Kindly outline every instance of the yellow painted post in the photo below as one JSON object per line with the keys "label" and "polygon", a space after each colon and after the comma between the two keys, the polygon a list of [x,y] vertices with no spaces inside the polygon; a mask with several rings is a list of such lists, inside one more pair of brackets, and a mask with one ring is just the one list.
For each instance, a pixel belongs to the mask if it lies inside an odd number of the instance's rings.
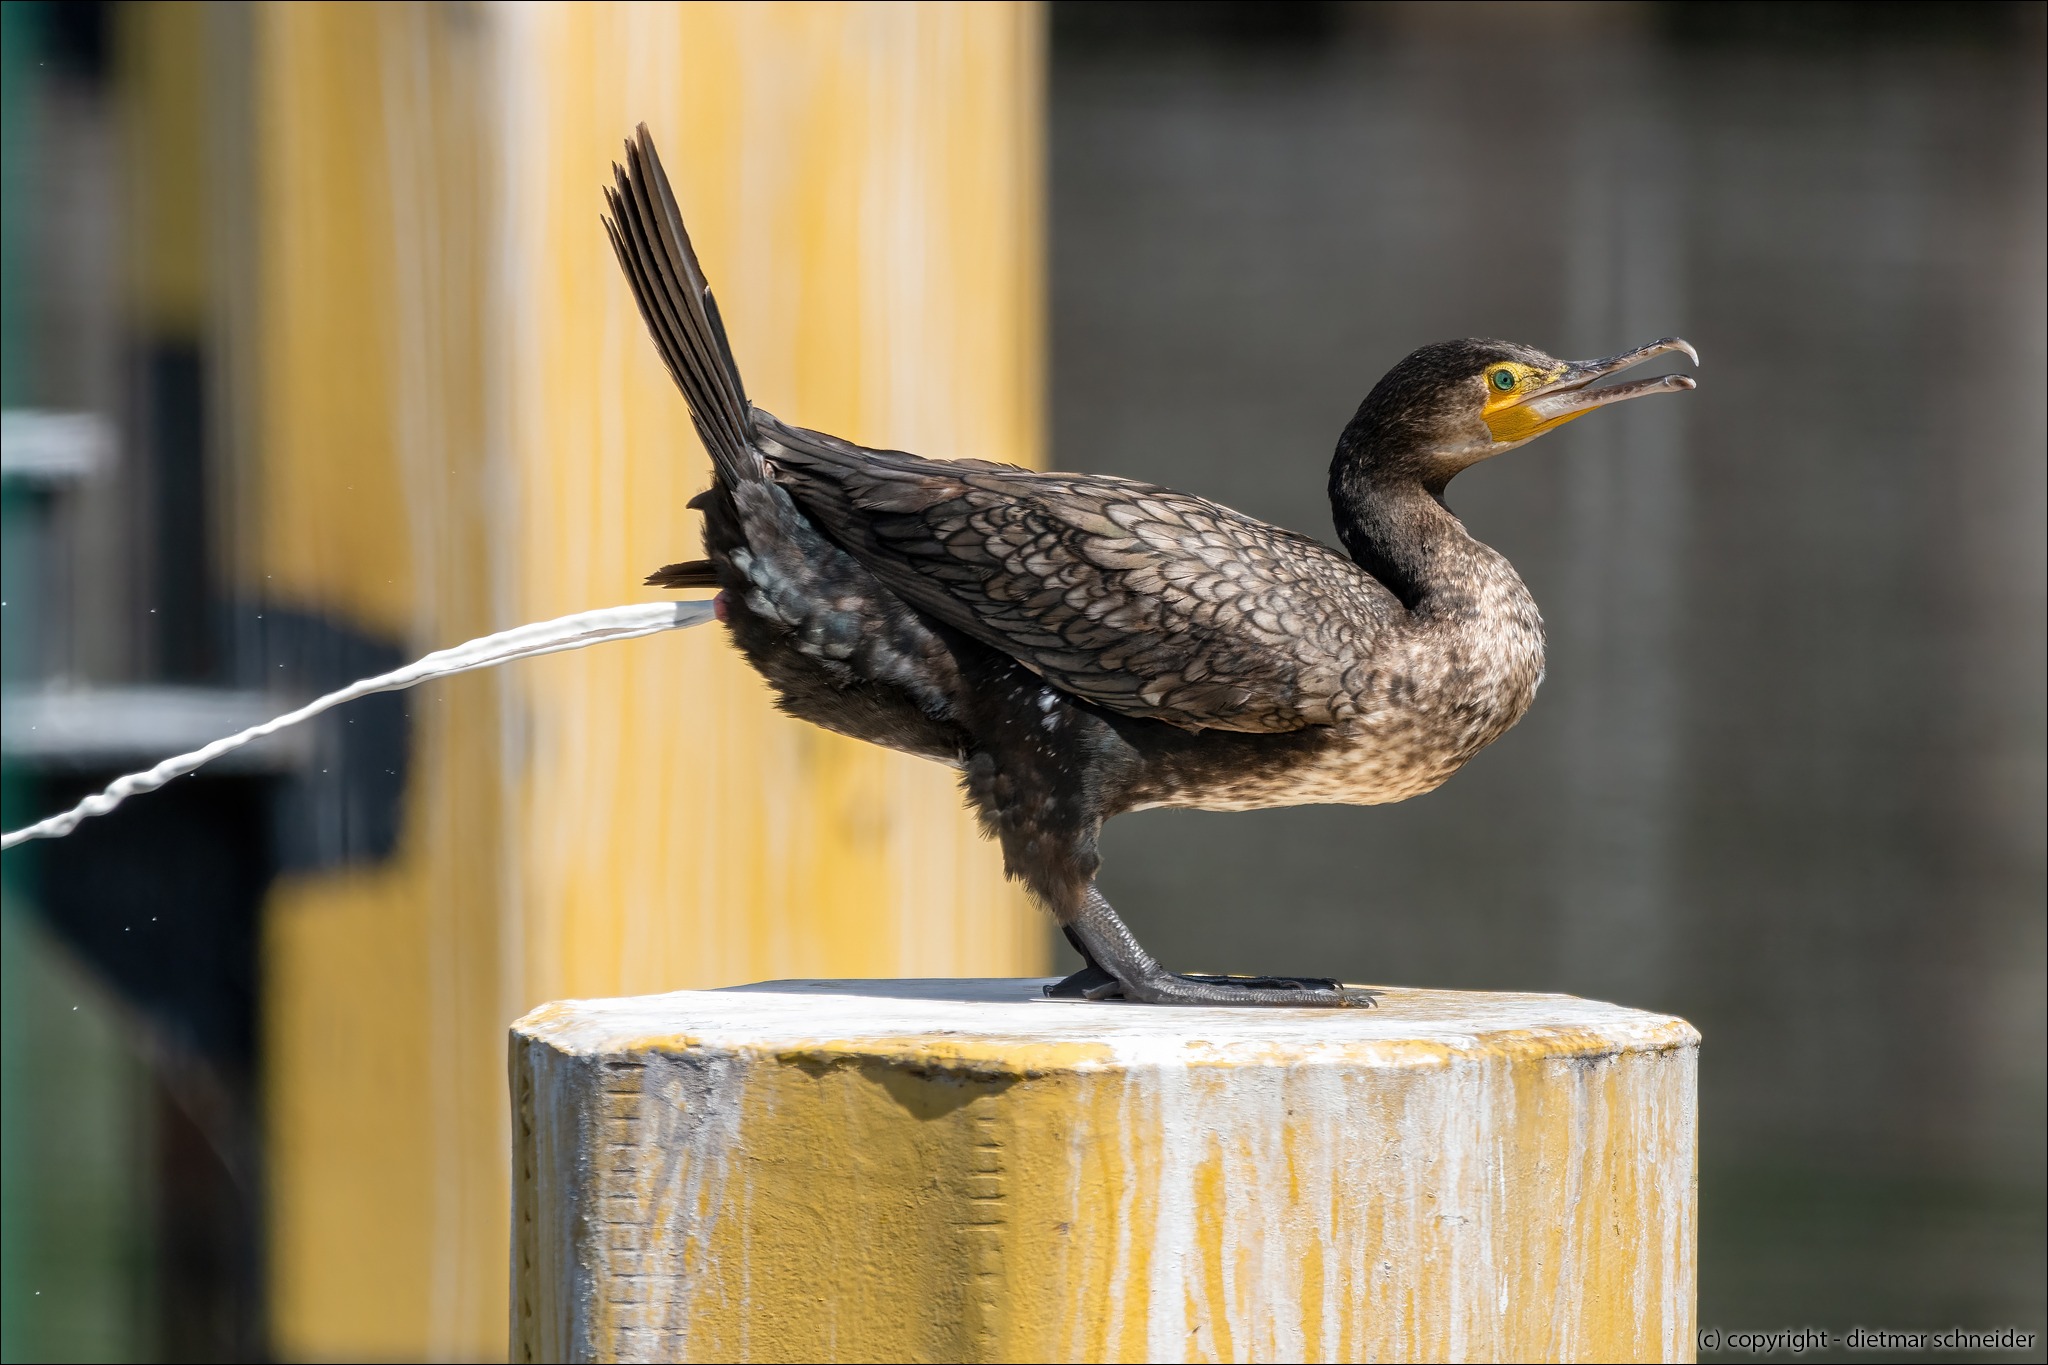
{"label": "yellow painted post", "polygon": [[[889,5],[516,6],[505,9],[504,205],[499,246],[510,308],[504,364],[511,529],[502,573],[524,621],[653,593],[636,585],[653,566],[697,552],[700,519],[682,505],[709,482],[707,463],[592,216],[591,197],[637,120],[655,130],[714,287],[752,398],[780,416],[857,440],[929,453],[1039,463],[1041,390],[1038,13],[1031,6]],[[524,982],[541,994],[620,993],[757,978],[767,970],[844,974],[954,972],[967,962],[1040,962],[1047,930],[999,876],[999,857],[964,817],[951,772],[783,720],[718,633],[705,630],[639,652],[600,650],[543,661],[518,675],[516,785]]]}
{"label": "yellow painted post", "polygon": [[1698,1034],[1682,1020],[1567,997],[1391,990],[1374,1011],[1185,1010],[1044,1001],[1030,980],[929,982],[786,981],[738,990],[554,1003],[523,1018],[511,1035],[515,1130],[514,1360],[1691,1361],[1694,1347]]}
{"label": "yellow painted post", "polygon": [[[878,444],[1034,463],[1040,455],[1040,13],[1021,4],[386,4],[272,4],[215,15],[220,27],[247,22],[249,164],[247,334],[232,386],[248,426],[232,474],[225,576],[243,599],[306,613],[418,654],[477,634],[579,609],[660,597],[639,582],[652,567],[697,553],[699,520],[682,505],[708,481],[707,464],[613,264],[597,216],[611,158],[639,120],[653,126],[716,285],[751,394],[784,417]],[[508,1179],[500,1032],[517,1014],[550,997],[711,986],[778,973],[1025,973],[1045,966],[1048,936],[961,812],[949,772],[829,736],[776,715],[758,682],[709,628],[439,683],[411,695],[413,751],[398,848],[387,860],[288,876],[266,907],[264,972],[273,1340],[286,1357],[490,1357],[505,1351]]]}
{"label": "yellow painted post", "polygon": [[[264,614],[301,613],[412,656],[510,624],[495,572],[503,528],[491,495],[504,462],[492,443],[490,353],[496,310],[487,244],[497,229],[487,55],[475,12],[437,5],[272,5],[257,8],[250,37],[254,245],[247,466],[238,471],[233,558],[239,591]],[[398,846],[388,857],[281,877],[265,909],[262,969],[271,1335],[285,1358],[459,1358],[497,1355],[503,1338],[490,1317],[503,1301],[485,1267],[502,1250],[503,1164],[489,1149],[500,1136],[481,1037],[521,1003],[522,984],[501,966],[516,946],[514,826],[505,765],[506,687],[498,678],[470,675],[407,695],[412,737]]]}

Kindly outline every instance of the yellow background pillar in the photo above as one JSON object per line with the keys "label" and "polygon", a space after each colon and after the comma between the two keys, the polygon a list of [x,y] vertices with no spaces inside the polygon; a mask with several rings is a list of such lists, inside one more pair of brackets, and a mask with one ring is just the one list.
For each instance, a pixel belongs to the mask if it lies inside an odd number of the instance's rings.
{"label": "yellow background pillar", "polygon": [[[755,399],[789,420],[923,453],[1036,462],[1040,447],[1040,15],[1023,5],[274,5],[256,11],[251,38],[253,341],[242,367],[250,436],[233,480],[229,574],[238,591],[404,644],[409,654],[566,611],[658,597],[639,582],[656,565],[698,553],[697,517],[682,505],[708,481],[706,461],[619,278],[596,217],[611,158],[642,119],[660,139]],[[715,629],[702,629],[439,683],[412,695],[412,765],[398,850],[388,861],[282,881],[267,911],[264,963],[274,1341],[287,1357],[482,1357],[504,1352],[507,1179],[502,1028],[541,999],[709,986],[776,974],[1032,973],[1046,961],[1046,932],[974,834],[944,769],[865,748],[781,718]]]}

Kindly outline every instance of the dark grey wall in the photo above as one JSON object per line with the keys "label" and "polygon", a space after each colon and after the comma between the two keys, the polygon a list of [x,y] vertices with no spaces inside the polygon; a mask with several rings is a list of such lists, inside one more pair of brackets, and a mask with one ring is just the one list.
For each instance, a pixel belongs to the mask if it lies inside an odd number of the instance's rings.
{"label": "dark grey wall", "polygon": [[1938,30],[1830,28],[1718,30],[1697,11],[1582,7],[1309,7],[1289,23],[1232,27],[1227,6],[1179,19],[1066,10],[1055,19],[1052,164],[1054,465],[1168,482],[1328,539],[1324,478],[1335,435],[1377,376],[1410,348],[1443,337],[1491,334],[1590,357],[1677,332],[1701,348],[1700,390],[1597,415],[1459,480],[1451,505],[1518,565],[1546,611],[1550,674],[1531,716],[1439,792],[1397,808],[1126,816],[1106,836],[1104,887],[1153,951],[1181,969],[1317,972],[1374,982],[1577,992],[1685,1014],[1705,1032],[1702,1322],[1737,1326],[2043,1323],[2043,873],[2044,139],[2040,7],[1990,11]]}

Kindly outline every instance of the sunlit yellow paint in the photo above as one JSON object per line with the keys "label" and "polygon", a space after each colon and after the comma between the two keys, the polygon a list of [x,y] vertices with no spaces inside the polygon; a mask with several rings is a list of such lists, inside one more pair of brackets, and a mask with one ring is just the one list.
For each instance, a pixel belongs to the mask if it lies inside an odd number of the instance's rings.
{"label": "sunlit yellow paint", "polygon": [[[251,412],[224,554],[235,589],[401,642],[411,653],[572,610],[662,596],[639,583],[653,566],[697,553],[698,521],[682,504],[706,482],[706,460],[640,323],[596,220],[609,161],[639,120],[653,127],[713,279],[752,396],[783,417],[877,444],[1036,463],[1040,452],[1040,15],[1021,5],[275,5],[252,16],[253,341],[236,382]],[[785,973],[1026,972],[1043,969],[1047,935],[962,814],[949,772],[815,731],[774,714],[761,686],[708,628],[448,681],[411,694],[415,749],[399,854],[381,865],[290,878],[266,908],[264,980],[274,1341],[288,1357],[491,1357],[504,1351],[507,1151],[500,1030],[542,998],[698,987]]]}
{"label": "sunlit yellow paint", "polygon": [[1377,1012],[1184,1011],[1032,1001],[1028,983],[951,983],[951,987],[796,982],[745,992],[560,1003],[522,1019],[512,1037],[517,1147],[515,1360],[1689,1360],[1693,1354],[1697,1034],[1682,1021],[1564,997],[1387,991]]}

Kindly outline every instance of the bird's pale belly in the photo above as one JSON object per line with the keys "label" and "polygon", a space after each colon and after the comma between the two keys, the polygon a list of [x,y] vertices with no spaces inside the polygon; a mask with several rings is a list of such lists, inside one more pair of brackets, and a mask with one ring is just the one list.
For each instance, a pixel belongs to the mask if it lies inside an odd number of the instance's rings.
{"label": "bird's pale belly", "polygon": [[1173,783],[1147,805],[1231,811],[1313,804],[1387,804],[1431,792],[1519,719],[1532,701],[1542,668],[1540,634],[1516,632],[1509,647],[1488,652],[1501,666],[1455,688],[1419,689],[1398,700],[1381,694],[1366,714],[1320,731],[1320,742],[1305,735],[1275,744],[1271,753],[1242,756],[1253,761],[1218,764],[1206,771],[1179,770]]}
{"label": "bird's pale belly", "polygon": [[1340,726],[1329,744],[1305,753],[1289,765],[1264,771],[1215,777],[1185,789],[1157,805],[1224,811],[1236,811],[1311,804],[1389,804],[1424,794],[1444,783],[1477,749],[1467,740],[1455,739],[1410,713]]}

